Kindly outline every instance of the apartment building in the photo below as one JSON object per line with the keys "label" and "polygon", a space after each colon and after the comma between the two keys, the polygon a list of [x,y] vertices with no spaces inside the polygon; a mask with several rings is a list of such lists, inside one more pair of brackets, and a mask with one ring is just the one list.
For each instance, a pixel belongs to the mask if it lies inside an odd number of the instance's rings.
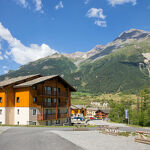
{"label": "apartment building", "polygon": [[0,82],[0,123],[2,124],[21,125],[49,125],[60,124],[60,125],[68,121],[70,114],[71,96],[71,92],[75,92],[76,90],[74,88],[58,75],[48,76],[35,75],[31,75],[29,76],[18,77],[16,78],[10,79]]}

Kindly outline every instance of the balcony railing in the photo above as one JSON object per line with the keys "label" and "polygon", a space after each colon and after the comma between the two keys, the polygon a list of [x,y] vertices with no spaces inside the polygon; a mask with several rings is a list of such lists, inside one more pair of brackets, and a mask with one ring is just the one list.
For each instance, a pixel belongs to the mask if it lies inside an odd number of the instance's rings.
{"label": "balcony railing", "polygon": [[66,92],[58,92],[54,91],[52,92],[48,92],[40,90],[37,90],[37,95],[42,96],[53,96],[64,97],[68,97],[68,93]]}
{"label": "balcony railing", "polygon": [[[44,102],[37,102],[37,104],[42,106],[46,108],[52,107],[56,107],[56,103]],[[57,107],[67,107],[67,103],[65,102],[59,102],[61,103],[57,103]]]}
{"label": "balcony railing", "polygon": [[[49,114],[51,115],[47,114],[44,114],[43,119],[42,116],[43,115],[39,114],[37,115],[37,119],[38,121],[49,120],[56,119],[56,114]],[[67,113],[63,114],[57,114],[57,118],[60,118],[58,119],[63,118],[67,118]]]}
{"label": "balcony railing", "polygon": [[65,114],[58,114],[57,117],[60,118],[67,118],[67,113],[63,113]]}

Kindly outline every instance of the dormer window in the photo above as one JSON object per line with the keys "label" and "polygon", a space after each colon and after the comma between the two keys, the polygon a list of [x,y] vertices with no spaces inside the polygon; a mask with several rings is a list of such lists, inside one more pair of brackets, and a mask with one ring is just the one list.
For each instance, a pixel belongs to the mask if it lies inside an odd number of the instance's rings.
{"label": "dormer window", "polygon": [[2,103],[2,97],[0,97],[0,103]]}

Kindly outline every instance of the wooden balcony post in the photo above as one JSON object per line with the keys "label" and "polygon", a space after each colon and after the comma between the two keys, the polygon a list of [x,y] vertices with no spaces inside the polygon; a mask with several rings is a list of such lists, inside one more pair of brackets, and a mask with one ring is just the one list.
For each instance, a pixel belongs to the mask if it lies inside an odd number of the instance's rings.
{"label": "wooden balcony post", "polygon": [[69,88],[67,88],[67,118],[69,118],[69,108],[70,104],[69,99],[70,95],[69,97]]}
{"label": "wooden balcony post", "polygon": [[58,91],[58,79],[56,77],[56,121],[58,117],[58,109],[57,104],[58,102],[57,101],[58,97],[57,93],[58,95],[57,89]]}
{"label": "wooden balcony post", "polygon": [[44,120],[44,104],[43,99],[44,101],[43,96],[43,91],[44,93],[43,87],[43,83],[42,85],[42,98],[41,96],[42,100],[42,120]]}

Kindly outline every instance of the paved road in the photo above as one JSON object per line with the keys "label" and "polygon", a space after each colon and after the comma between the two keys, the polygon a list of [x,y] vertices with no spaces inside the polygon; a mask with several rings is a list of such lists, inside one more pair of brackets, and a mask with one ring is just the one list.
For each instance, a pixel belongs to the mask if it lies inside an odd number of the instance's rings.
{"label": "paved road", "polygon": [[46,150],[83,150],[83,149],[65,139],[54,133],[51,133],[49,129],[47,128],[11,128],[1,134],[0,135],[0,150],[43,150],[41,149]]}

